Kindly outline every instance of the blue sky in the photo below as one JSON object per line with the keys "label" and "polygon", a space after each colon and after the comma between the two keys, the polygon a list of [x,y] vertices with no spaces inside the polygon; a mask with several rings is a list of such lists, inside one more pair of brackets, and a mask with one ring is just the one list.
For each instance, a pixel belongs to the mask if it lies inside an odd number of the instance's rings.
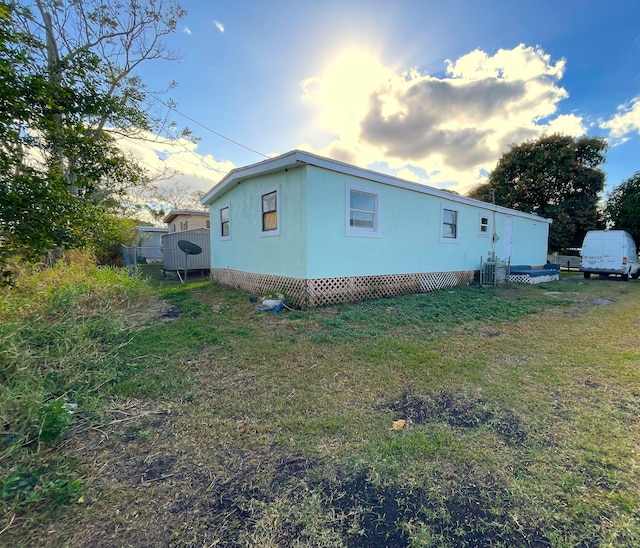
{"label": "blue sky", "polygon": [[640,2],[634,0],[600,1],[549,0],[356,1],[262,0],[206,1],[183,1],[188,13],[168,42],[169,48],[180,55],[180,60],[148,63],[140,74],[151,89],[162,89],[173,79],[180,85],[162,98],[177,102],[176,123],[190,127],[201,140],[195,143],[127,145],[151,170],[166,166],[176,182],[206,192],[230,169],[254,163],[271,156],[299,148],[429,185],[465,193],[490,172],[509,145],[555,132],[606,137],[611,148],[604,166],[608,190],[640,169]]}

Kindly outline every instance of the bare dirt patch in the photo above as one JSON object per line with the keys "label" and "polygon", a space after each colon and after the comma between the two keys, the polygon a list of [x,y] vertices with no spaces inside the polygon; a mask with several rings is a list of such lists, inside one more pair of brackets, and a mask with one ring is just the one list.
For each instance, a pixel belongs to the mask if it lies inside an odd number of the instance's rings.
{"label": "bare dirt patch", "polygon": [[[533,525],[523,524],[519,531],[505,527],[494,516],[497,503],[508,513],[513,495],[499,478],[465,467],[426,474],[424,483],[418,485],[376,484],[369,469],[349,470],[335,466],[331,459],[305,456],[274,445],[216,447],[214,442],[205,454],[197,446],[190,450],[188,440],[178,444],[172,432],[181,410],[156,413],[138,401],[114,412],[111,427],[99,431],[89,428],[77,432],[65,448],[88,464],[88,484],[81,504],[73,510],[73,530],[68,530],[64,518],[49,528],[47,538],[30,539],[42,546],[233,546],[284,546],[409,547],[421,528],[448,546],[482,546],[497,543],[512,546],[549,546],[549,540]],[[406,393],[401,399],[387,404],[416,422],[443,420],[457,427],[472,428],[487,425],[512,444],[526,439],[526,429],[515,415],[492,408],[485,400],[444,392],[419,397]]]}
{"label": "bare dirt patch", "polygon": [[589,304],[591,304],[595,306],[605,306],[609,305],[614,304],[614,301],[606,298],[596,298],[589,301]]}
{"label": "bare dirt patch", "polygon": [[430,394],[416,395],[406,390],[399,400],[385,402],[380,407],[390,409],[397,416],[417,424],[440,422],[446,423],[453,427],[470,428],[479,428],[484,427],[491,428],[506,444],[515,446],[524,444],[528,438],[528,429],[525,423],[515,414],[509,410],[501,409],[482,398],[470,397],[459,393],[448,391],[441,391]]}

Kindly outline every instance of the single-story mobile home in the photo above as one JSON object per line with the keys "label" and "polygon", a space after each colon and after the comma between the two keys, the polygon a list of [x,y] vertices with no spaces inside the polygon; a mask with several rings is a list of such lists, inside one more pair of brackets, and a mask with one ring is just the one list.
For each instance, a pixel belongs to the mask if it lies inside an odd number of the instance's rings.
{"label": "single-story mobile home", "polygon": [[143,258],[149,263],[162,262],[161,236],[168,233],[167,227],[145,226],[136,226],[137,234],[135,244],[138,258]]}
{"label": "single-story mobile home", "polygon": [[486,257],[496,257],[520,264],[543,265],[546,261],[548,233],[551,221],[538,216],[501,207],[301,151],[292,152],[232,171],[202,198],[202,204],[209,207],[211,234],[211,277],[216,282],[259,293],[278,291],[284,293],[290,302],[303,308],[340,302],[420,292],[471,283]]}
{"label": "single-story mobile home", "polygon": [[207,211],[179,209],[172,209],[162,221],[168,225],[168,232],[172,233],[201,228],[209,228],[210,219]]}

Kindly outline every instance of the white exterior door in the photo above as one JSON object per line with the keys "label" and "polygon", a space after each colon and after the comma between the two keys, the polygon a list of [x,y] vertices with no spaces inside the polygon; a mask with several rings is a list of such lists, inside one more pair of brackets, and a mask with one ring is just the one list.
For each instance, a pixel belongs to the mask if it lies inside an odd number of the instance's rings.
{"label": "white exterior door", "polygon": [[507,215],[504,220],[503,248],[503,259],[510,259],[512,254],[513,227],[513,217]]}

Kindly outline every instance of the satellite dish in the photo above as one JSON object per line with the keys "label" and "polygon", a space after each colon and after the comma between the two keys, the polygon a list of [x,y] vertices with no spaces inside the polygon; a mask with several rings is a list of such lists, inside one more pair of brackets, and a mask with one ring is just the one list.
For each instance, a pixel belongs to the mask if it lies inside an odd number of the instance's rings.
{"label": "satellite dish", "polygon": [[178,240],[178,247],[184,252],[185,256],[184,281],[181,280],[183,284],[186,282],[188,270],[187,266],[188,260],[189,255],[198,255],[202,253],[202,248],[196,244],[192,242],[185,240]]}
{"label": "satellite dish", "polygon": [[202,248],[196,244],[192,242],[185,240],[178,240],[178,246],[185,254],[190,255],[198,255],[202,253]]}

